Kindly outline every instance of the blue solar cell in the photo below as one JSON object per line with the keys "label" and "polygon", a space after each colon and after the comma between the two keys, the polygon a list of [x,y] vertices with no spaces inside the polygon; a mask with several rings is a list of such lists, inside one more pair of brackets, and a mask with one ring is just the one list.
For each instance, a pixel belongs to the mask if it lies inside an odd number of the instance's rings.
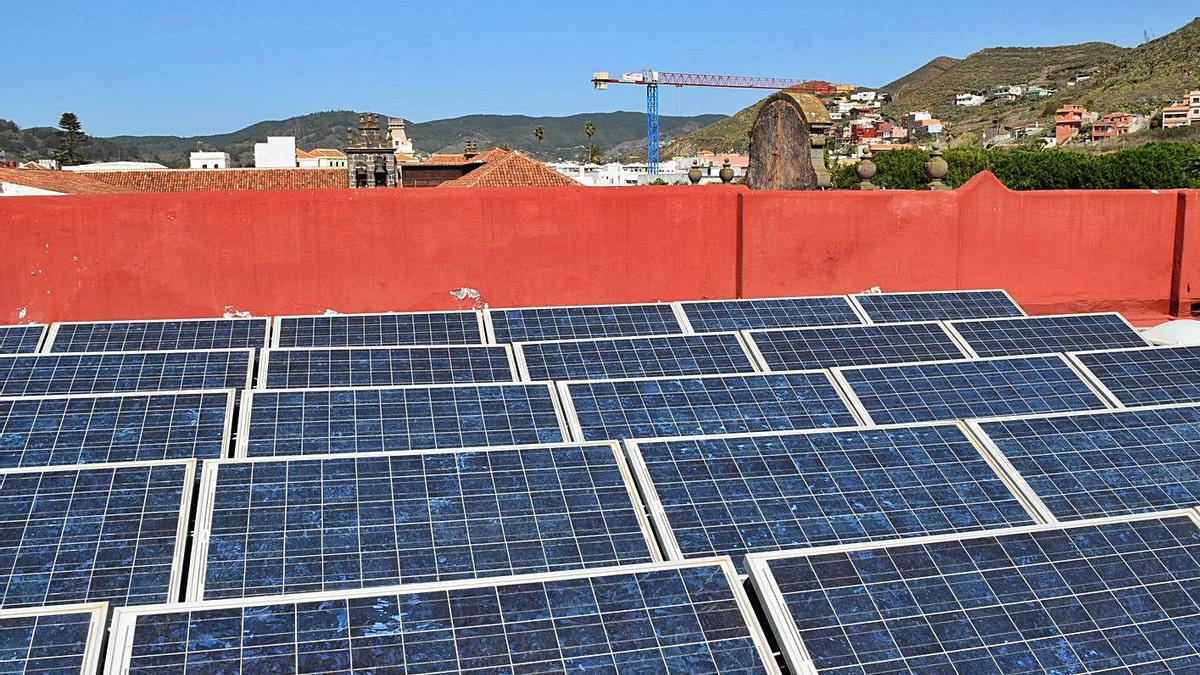
{"label": "blue solar cell", "polygon": [[751,562],[752,576],[783,647],[785,659],[794,668],[844,675],[868,673],[963,673],[993,675],[1016,673],[1193,673],[1200,669],[1200,604],[1194,590],[1200,586],[1200,529],[1190,513],[1173,512],[1135,520],[1085,521],[1065,526],[1042,526],[1001,534],[983,533],[920,543],[894,542],[842,551],[820,550],[755,556]]}
{"label": "blue solar cell", "polygon": [[757,371],[752,360],[736,333],[711,333],[699,335],[685,335],[570,341],[521,343],[517,345],[519,364],[528,380],[569,380],[713,374],[746,373]]}
{"label": "blue solar cell", "polygon": [[746,553],[1015,526],[1037,522],[957,424],[943,424],[888,428],[635,441],[630,452],[635,467],[644,474],[643,487],[652,512],[664,520],[657,528],[669,551],[686,558],[729,554],[740,566]]}
{"label": "blue solar cell", "polygon": [[182,533],[186,533],[195,461],[180,461],[0,470],[0,608],[21,607],[104,600],[114,605],[153,604],[176,599],[181,578]]}
{"label": "blue solar cell", "polygon": [[400,346],[411,345],[447,345],[480,344],[485,342],[479,314],[473,311],[449,311],[390,314],[353,314],[318,316],[289,316],[277,317],[273,337],[275,347]]}
{"label": "blue solar cell", "polygon": [[244,419],[238,456],[272,456],[497,446],[568,441],[551,384],[545,383],[520,383],[516,384],[447,385],[382,388],[283,390],[261,390],[249,392],[241,413]]}
{"label": "blue solar cell", "polygon": [[676,334],[684,332],[671,304],[663,303],[641,304],[493,309],[486,310],[494,341],[501,344],[518,342],[666,334]]}
{"label": "blue solar cell", "polygon": [[50,333],[47,351],[55,353],[72,352],[191,350],[204,349],[238,349],[267,347],[268,318],[234,318],[188,319],[157,321],[97,322],[55,323]]}
{"label": "blue solar cell", "polygon": [[585,440],[612,440],[689,435],[807,429],[857,425],[858,421],[826,373],[818,371],[794,373],[566,382],[560,384],[570,424],[578,438]]}
{"label": "blue solar cell", "polygon": [[86,395],[0,399],[0,468],[102,463],[172,459],[216,459],[225,456],[231,430],[234,395],[231,389],[204,392]]}
{"label": "blue solar cell", "polygon": [[1104,409],[1108,407],[1100,396],[1073,370],[1061,355],[1040,356],[950,361],[835,369],[835,375],[841,378],[873,424],[885,424]]}
{"label": "blue solar cell", "polygon": [[103,603],[83,605],[66,605],[43,609],[0,610],[0,672],[9,675],[75,675],[96,673],[98,665],[99,650],[108,607]]}
{"label": "blue solar cell", "polygon": [[1148,344],[1129,323],[1116,313],[1105,313],[956,321],[949,324],[978,357],[1053,353],[1097,349],[1144,347]]}
{"label": "blue solar cell", "polygon": [[509,382],[519,380],[509,347],[505,345],[471,345],[467,346],[323,348],[270,349],[264,353],[259,376],[260,388],[265,379],[265,388],[304,388],[346,386],[380,386],[496,382]]}
{"label": "blue solar cell", "polygon": [[37,352],[47,327],[40,324],[29,324],[25,325],[18,325],[0,326],[0,354],[29,354]]}
{"label": "blue solar cell", "polygon": [[1016,317],[1025,315],[1019,306],[1003,290],[970,290],[966,291],[860,294],[851,296],[859,305],[870,320],[877,323],[1007,317]]}
{"label": "blue solar cell", "polygon": [[143,673],[187,672],[418,673],[779,673],[736,578],[727,564],[710,561],[700,565],[665,564],[431,586],[426,585],[275,599],[252,604],[245,601],[156,608],[150,612],[120,611],[115,621],[114,672]]}
{"label": "blue solar cell", "polygon": [[1193,507],[1200,503],[1200,406],[1175,406],[1143,409],[977,421],[980,436],[1006,457],[1054,516],[1063,520],[1119,515]]}
{"label": "blue solar cell", "polygon": [[680,303],[693,330],[699,333],[749,329],[860,324],[864,322],[846,296],[807,297],[700,301]]}
{"label": "blue solar cell", "polygon": [[212,466],[211,492],[202,496],[197,528],[205,561],[193,568],[193,600],[204,600],[453,580],[649,562],[657,559],[634,488],[626,478],[619,449],[610,443],[485,450],[417,452],[235,462]]}
{"label": "blue solar cell", "polygon": [[1133,349],[1076,353],[1074,357],[1088,369],[1104,387],[1123,405],[1134,406],[1175,403],[1200,402],[1200,346],[1152,347]]}
{"label": "blue solar cell", "polygon": [[241,389],[249,386],[254,362],[253,349],[235,350],[105,353],[79,353],[0,356],[0,396],[31,396],[57,394],[72,394],[213,389]]}
{"label": "blue solar cell", "polygon": [[842,366],[866,365],[965,358],[969,356],[941,324],[934,322],[747,331],[749,342],[767,368],[773,371],[815,369]]}

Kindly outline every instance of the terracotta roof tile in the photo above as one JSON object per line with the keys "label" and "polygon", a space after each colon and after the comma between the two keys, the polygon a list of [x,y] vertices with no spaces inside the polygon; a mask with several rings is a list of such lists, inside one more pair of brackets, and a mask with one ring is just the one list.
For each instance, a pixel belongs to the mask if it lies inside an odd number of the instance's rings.
{"label": "terracotta roof tile", "polygon": [[166,192],[308,189],[348,188],[348,174],[344,169],[328,168],[284,168],[270,169],[236,168],[234,169],[127,171],[96,173],[95,178],[123,192]]}
{"label": "terracotta roof tile", "polygon": [[65,194],[97,194],[123,192],[123,191],[97,179],[92,175],[83,175],[70,172],[45,170],[41,168],[35,169],[23,169],[0,167],[0,181]]}
{"label": "terracotta roof tile", "polygon": [[476,187],[532,187],[579,186],[579,183],[516,151],[497,149],[491,149],[475,157],[484,161],[483,165],[456,179],[442,183],[439,187],[471,188]]}

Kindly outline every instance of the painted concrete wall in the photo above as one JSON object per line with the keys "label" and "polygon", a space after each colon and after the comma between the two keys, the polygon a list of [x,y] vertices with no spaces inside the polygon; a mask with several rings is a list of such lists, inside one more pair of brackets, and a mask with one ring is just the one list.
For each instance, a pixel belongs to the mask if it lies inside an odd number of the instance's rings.
{"label": "painted concrete wall", "polygon": [[0,201],[0,322],[213,316],[229,310],[264,314],[408,310],[469,307],[472,300],[456,300],[449,291],[473,287],[492,306],[619,302],[857,292],[878,285],[887,290],[1005,287],[1032,312],[1116,309],[1145,322],[1174,311],[1187,316],[1200,298],[1200,191],[1010,192],[987,174],[954,192],[753,192],[726,186],[373,191],[368,190],[137,194],[14,198]]}

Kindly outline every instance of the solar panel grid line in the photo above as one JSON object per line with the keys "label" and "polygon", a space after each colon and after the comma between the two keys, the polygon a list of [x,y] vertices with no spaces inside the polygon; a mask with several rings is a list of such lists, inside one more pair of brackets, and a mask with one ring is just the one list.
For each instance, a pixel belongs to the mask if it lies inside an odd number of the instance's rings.
{"label": "solar panel grid line", "polygon": [[1200,402],[1200,345],[1162,345],[1130,348],[1078,351],[1069,353],[1067,357],[1119,405],[1130,407],[1169,403]]}
{"label": "solar panel grid line", "polygon": [[[227,398],[224,405],[223,428],[219,446],[221,450],[218,460],[231,456],[232,448],[234,411],[237,399],[236,391],[232,389],[204,389],[196,390],[133,392],[112,392],[96,394],[71,394],[22,397],[0,397],[0,408],[6,403],[19,404],[35,402],[65,401],[69,407],[71,401],[97,401],[111,399],[163,399],[193,396],[206,396],[223,395]],[[83,430],[84,440],[77,446],[82,451],[92,447],[87,442],[87,436],[94,428],[91,423],[96,413],[88,410],[89,419],[87,428]],[[7,428],[5,416],[0,416],[0,444],[3,444],[5,434],[17,433]],[[0,464],[4,463],[2,458],[12,452],[13,447],[5,445],[0,452]],[[57,439],[61,437],[62,429],[58,428],[54,447],[58,447]],[[35,419],[28,431],[33,432],[37,424]],[[172,405],[172,418],[179,407]],[[139,437],[138,442],[139,448],[145,445]],[[120,416],[121,411],[111,413]],[[64,416],[72,413],[64,411]],[[80,463],[96,463],[86,461]]]}
{"label": "solar panel grid line", "polygon": [[[940,296],[959,294],[997,294],[1006,299],[1015,313],[1007,315],[1027,316],[1027,314],[1005,289],[965,289],[963,290],[949,290],[867,293],[851,294],[847,296],[863,316],[866,323],[883,323],[894,322],[901,319],[880,316],[872,317],[870,309],[865,305],[866,301],[873,297],[880,296],[907,297],[914,298],[918,296],[932,296],[933,300]],[[943,316],[929,316],[925,319],[936,320],[943,320],[947,318]]]}
{"label": "solar panel grid line", "polygon": [[[575,398],[571,391],[571,386],[594,387],[610,384],[631,383],[679,382],[725,379],[731,380],[755,378],[765,376],[820,376],[832,389],[850,417],[855,423],[861,425],[863,420],[854,406],[826,369],[814,369],[810,370],[780,371],[773,372],[720,374],[634,378],[615,378],[604,380],[561,380],[555,382],[564,417],[572,437],[580,441],[601,439],[588,439],[575,403]],[[603,440],[624,440],[623,437]],[[841,411],[829,410],[831,415]],[[779,431],[794,430],[790,427]],[[764,433],[772,433],[769,429]]]}
{"label": "solar panel grid line", "polygon": [[[1080,356],[1094,352],[1072,352],[1064,355],[1071,367],[1077,372],[1098,392],[1102,395],[1112,408],[1120,409],[1132,407],[1139,407],[1143,405],[1136,402],[1128,404],[1112,389],[1107,385],[1099,375],[1086,365]],[[1102,350],[1094,353],[1109,353],[1110,350]],[[1111,350],[1115,351],[1125,351],[1123,350]]]}
{"label": "solar panel grid line", "polygon": [[[1095,344],[1100,341],[1118,342],[1121,347],[1150,346],[1134,326],[1118,312],[1091,312],[1083,313],[953,320],[943,322],[966,348],[970,356],[978,358],[1002,355],[1031,355],[1077,351],[1079,347],[1107,347],[1111,344]],[[1022,342],[1031,343],[1044,337],[1048,345],[1025,350],[1016,345]],[[1055,333],[1067,334],[1063,343],[1055,344]],[[1080,341],[1088,340],[1091,344],[1073,346],[1069,344],[1072,339]],[[976,337],[971,330],[978,325],[984,334]],[[1070,326],[1072,319],[1081,325]],[[1006,323],[1012,328],[1004,329]]]}
{"label": "solar panel grid line", "polygon": [[[122,608],[114,610],[104,671],[106,675],[116,675],[131,672],[139,620],[153,622],[155,617],[207,611],[225,614],[232,610],[250,611],[318,603],[325,605],[398,594],[414,600],[418,594],[447,593],[477,589],[494,591],[487,596],[503,597],[504,588],[543,584],[550,585],[575,581],[584,582],[595,592],[600,584],[611,578],[621,579],[659,573],[680,572],[710,568],[719,574],[736,610],[761,667],[750,671],[781,675],[772,653],[771,644],[757,621],[755,611],[728,557],[713,557],[683,562],[658,562],[580,570],[570,570],[519,576],[461,580],[263,597]],[[536,672],[562,672],[564,664],[551,660],[522,665],[537,668]],[[557,621],[565,621],[562,628],[569,630],[570,618],[584,608],[572,607],[573,612],[558,617]],[[703,624],[695,606],[671,605],[661,608],[689,607],[693,619]],[[667,669],[661,657],[650,664],[656,673]],[[706,604],[713,602],[714,593],[698,589]],[[465,667],[452,665],[436,672],[458,672]],[[658,637],[654,639],[656,651],[668,648]],[[520,626],[500,619],[500,629]],[[693,646],[704,647],[708,643],[685,643],[682,647]],[[647,604],[638,611],[648,615],[652,608]],[[456,651],[454,664],[461,664],[461,657]],[[642,593],[642,604],[653,600]],[[469,626],[487,626],[476,621]],[[392,651],[398,653],[403,649],[397,645]],[[455,622],[455,633],[463,629]],[[319,647],[336,648],[320,642]],[[500,672],[508,672],[511,667],[503,667]]]}
{"label": "solar panel grid line", "polygon": [[[1001,537],[1055,531],[1068,533],[1072,530],[1109,525],[1176,518],[1185,519],[1200,529],[1200,509],[1175,509],[1166,511],[1065,522],[1059,522],[1000,529],[873,542],[866,542],[784,551],[753,553],[747,556],[750,583],[764,610],[768,624],[774,634],[790,673],[818,675],[820,671],[812,651],[807,647],[793,618],[783,591],[768,566],[772,561],[785,558],[807,558],[872,550],[884,551],[896,548],[908,548],[948,542],[968,543],[977,539],[997,539]],[[1102,616],[1091,619],[1085,614],[1084,621],[1096,631],[1098,626],[1111,628],[1115,625],[1109,617]],[[1100,671],[1075,669],[1049,672],[1140,672],[1118,667]],[[1081,562],[1099,580],[1100,575],[1085,557]],[[1104,583],[1096,583],[1099,587],[1093,595],[1105,594]],[[1004,605],[996,601],[1001,618],[1005,618]],[[910,672],[906,670],[871,670],[866,672]],[[854,665],[837,671],[860,672]],[[941,664],[951,672],[960,672],[951,664]],[[1062,630],[1050,617],[1052,630]],[[1044,672],[1042,667],[1020,672]],[[1035,638],[1024,638],[1023,633],[1017,643]],[[905,580],[903,576],[896,575],[902,585]],[[1053,632],[1040,631],[1053,637]],[[973,629],[970,633],[979,638]],[[1016,617],[1006,619],[1016,622]]]}
{"label": "solar panel grid line", "polygon": [[[943,339],[941,345],[943,349],[939,358],[968,358],[972,356],[959,337],[940,321],[908,321],[900,322],[827,326],[789,327],[742,330],[743,337],[759,366],[765,372],[776,372],[776,368],[764,347],[757,342],[756,335],[765,342],[773,335],[797,334],[798,340],[811,336],[813,357],[819,356],[818,349],[830,352],[826,358],[831,358],[836,350],[851,351],[850,345],[856,342],[853,332],[863,333],[866,346],[857,349],[863,352],[875,342],[882,343],[881,349],[892,346],[884,332],[890,329],[899,332],[914,328],[911,335],[905,336],[897,347],[917,349],[923,346],[916,329],[935,328]],[[780,363],[778,370],[788,370],[836,367],[840,365],[881,365],[896,362],[912,362],[913,358],[906,358],[901,361],[875,360],[864,355],[856,361],[843,364],[832,362],[797,364]],[[779,359],[786,358],[787,354],[780,354]],[[870,337],[873,333],[877,336],[874,340]],[[948,351],[952,346],[956,353]],[[850,335],[839,336],[839,332]]]}
{"label": "solar panel grid line", "polygon": [[[561,345],[565,347],[607,343],[615,345],[627,344],[637,351],[639,342],[651,345],[665,340],[684,341],[681,351],[688,351],[695,342],[731,338],[736,346],[736,352],[729,354],[731,361],[735,356],[745,359],[745,367],[734,364],[728,369],[712,370],[701,372],[679,372],[667,373],[663,376],[682,376],[700,374],[726,374],[762,372],[741,331],[724,331],[720,332],[688,334],[670,334],[647,336],[632,336],[575,340],[555,340],[515,343],[514,347],[518,370],[523,381],[549,380],[553,381],[581,379],[567,373],[557,376],[550,372],[544,377],[534,371],[526,351],[550,345]],[[590,379],[615,379],[632,376],[626,373],[616,374],[605,374]],[[549,371],[554,369],[555,363],[536,366]],[[661,365],[661,360],[653,355],[651,365]],[[638,356],[636,366],[645,362],[635,351],[634,356]],[[723,345],[704,346],[706,350],[714,346],[719,350],[723,349]],[[669,357],[675,357],[675,348],[671,347]],[[564,365],[575,365],[586,366],[586,363],[570,364],[564,360]],[[660,376],[659,372],[641,376],[646,377]],[[713,358],[727,356],[723,352]]]}
{"label": "solar panel grid line", "polygon": [[424,342],[409,344],[285,344],[285,340],[290,342],[295,338],[290,335],[285,323],[290,321],[331,320],[339,318],[377,318],[381,320],[407,316],[432,317],[436,315],[459,315],[469,313],[473,314],[472,322],[479,339],[479,343],[456,340],[445,344],[492,344],[487,335],[482,311],[474,309],[466,310],[437,310],[402,312],[371,312],[349,313],[281,315],[274,316],[272,321],[271,340],[268,347],[275,348],[295,347],[348,346],[418,346],[426,344],[442,344],[438,342]]}
{"label": "solar panel grid line", "polygon": [[[741,439],[829,435],[894,429],[899,430],[945,427],[955,427],[971,445],[985,464],[1009,491],[1034,522],[1041,523],[1055,522],[1043,516],[1048,510],[1035,495],[1027,495],[1018,490],[1019,486],[984,449],[977,439],[972,436],[961,421],[940,421],[905,424],[895,424],[872,427],[842,427],[796,431],[778,431],[669,437],[646,439],[627,439],[623,442],[630,466],[650,515],[650,522],[669,560],[688,560],[673,531],[670,518],[642,450],[642,445],[725,439]],[[914,541],[922,537],[896,537],[905,541]]]}
{"label": "solar panel grid line", "polygon": [[[345,392],[362,392],[392,390],[436,390],[452,388],[466,389],[510,386],[545,387],[553,406],[557,427],[561,437],[554,442],[568,442],[571,438],[570,431],[563,413],[562,405],[553,382],[533,382],[462,384],[410,385],[381,387],[334,387],[303,389],[248,389],[243,392],[238,417],[238,424],[233,455],[234,459],[248,458],[254,399],[256,395],[275,395],[293,393]],[[432,450],[438,448],[417,448]]]}
{"label": "solar panel grid line", "polygon": [[[290,457],[260,457],[240,458],[205,465],[202,469],[196,506],[189,568],[184,597],[185,602],[209,602],[223,598],[205,598],[205,587],[208,568],[208,553],[212,535],[211,526],[216,507],[219,472],[225,467],[253,464],[337,461],[350,459],[393,458],[457,455],[468,453],[497,453],[579,448],[607,448],[611,451],[641,533],[645,539],[647,551],[655,563],[664,561],[659,543],[654,534],[645,504],[622,448],[615,442],[568,442],[563,443],[426,450],[414,450],[344,454],[310,455]],[[480,576],[481,580],[505,579],[512,577],[531,577],[537,574],[520,573],[497,576]],[[249,595],[245,598],[254,598],[258,596]],[[416,582],[420,584],[439,582]]]}
{"label": "solar panel grid line", "polygon": [[30,324],[0,325],[0,354],[28,354],[39,353],[46,342],[46,337],[48,333],[48,328],[47,324],[29,323]]}
{"label": "solar panel grid line", "polygon": [[[79,675],[93,675],[98,672],[108,616],[108,602],[91,602],[0,610],[0,633],[6,622],[29,618],[36,620],[23,666],[15,660],[5,660],[5,656],[17,656],[9,651],[6,655],[4,649],[10,645],[0,644],[0,673],[23,673],[30,675],[37,673],[66,673],[65,664],[44,665],[32,664],[27,660],[32,658],[49,659],[63,662],[66,658],[78,656],[80,666]],[[50,631],[52,639],[60,637],[61,624],[53,622],[55,618],[68,615],[87,616],[87,635],[79,654],[62,652],[63,644],[40,645],[32,644],[37,637],[37,629],[60,627]],[[33,649],[40,649],[39,656],[33,656]]]}
{"label": "solar panel grid line", "polygon": [[697,333],[688,317],[681,301],[674,301],[668,304],[670,304],[675,316],[681,327],[682,334],[693,334]]}
{"label": "solar panel grid line", "polygon": [[[140,362],[137,373],[126,372],[110,378],[115,384],[136,375],[139,381],[135,388],[95,388],[101,378],[91,376],[92,389],[70,389],[51,392],[55,394],[82,393],[180,391],[169,387],[140,387],[140,379],[145,376],[146,362],[158,355],[163,355],[162,362],[164,372],[170,366],[177,366],[183,372],[189,364],[195,368],[201,359],[206,367],[212,360],[209,355],[226,355],[224,377],[240,376],[241,369],[234,361],[236,356],[246,356],[246,378],[237,381],[237,388],[246,389],[253,385],[255,358],[255,348],[238,349],[164,350],[91,352],[66,352],[6,355],[0,355],[0,395],[22,397],[44,395],[46,391],[30,390],[30,385],[37,383],[67,383],[73,388],[80,379],[80,369],[95,370],[98,376],[102,362],[110,370],[123,368],[133,362]],[[24,385],[20,388],[13,387],[12,366],[4,368],[5,364],[27,363],[18,370],[32,376],[35,367],[50,368],[54,376],[39,380],[28,377],[18,380]],[[59,371],[62,362],[75,363],[69,377],[59,377]],[[182,379],[190,375],[185,372],[171,373],[172,379]],[[178,356],[183,362],[169,363],[172,356]],[[232,383],[224,382],[224,386],[215,386],[206,388],[226,388]],[[185,387],[191,391],[199,387]]]}
{"label": "solar panel grid line", "polygon": [[1003,419],[1031,419],[1040,416],[1016,416],[1000,418],[977,418],[962,421],[970,437],[977,443],[981,450],[997,468],[1000,473],[1007,478],[1015,492],[1020,495],[1036,510],[1042,522],[1051,524],[1061,522],[1032,487],[1026,478],[999,449],[994,442],[979,426],[980,421]]}
{"label": "solar panel grid line", "polygon": [[[54,354],[107,351],[116,352],[185,351],[253,348],[260,351],[270,345],[272,321],[270,317],[219,317],[158,319],[83,321],[54,322],[50,327],[39,353]],[[85,348],[78,348],[71,344],[74,336],[66,337],[59,335],[66,329],[105,325],[110,326],[125,324],[131,326],[142,324],[149,325],[175,323],[192,325],[198,332],[205,324],[230,324],[242,323],[248,325],[261,322],[263,334],[261,340],[255,339],[253,345],[248,344],[233,346],[207,347],[196,349],[181,347],[166,348],[159,346],[149,349],[124,347],[110,350],[106,348],[96,349],[91,347],[92,342],[84,337]],[[65,343],[67,348],[57,348]]]}
{"label": "solar panel grid line", "polygon": [[[689,334],[693,332],[674,302],[648,302],[644,303],[623,303],[506,307],[486,307],[480,311],[489,343],[500,344],[514,344],[520,342],[535,342],[561,340],[598,339],[608,337],[635,337],[652,335]],[[589,311],[596,315],[609,311],[613,312],[612,321],[620,322],[617,313],[626,308],[630,314],[629,319],[634,320],[633,312],[641,312],[648,327],[664,317],[664,312],[672,318],[669,323],[663,323],[664,332],[649,328],[645,330],[622,330],[615,325],[612,333],[604,332],[593,334],[566,335],[559,337],[530,337],[523,335],[512,336],[512,330],[507,325],[507,314],[530,313],[530,319],[539,325],[550,318],[535,315],[557,312],[564,315],[559,319],[569,324],[576,319],[585,319]],[[520,317],[519,321],[522,325],[526,322],[525,317]]]}
{"label": "solar panel grid line", "polygon": [[[262,350],[258,364],[258,375],[256,388],[264,390],[290,388],[320,388],[334,386],[401,386],[409,384],[373,383],[352,384],[326,383],[308,384],[304,386],[289,383],[282,386],[271,386],[272,375],[278,374],[290,379],[290,372],[272,373],[272,354],[277,355],[280,361],[288,354],[328,355],[330,369],[323,373],[332,380],[334,360],[339,353],[344,353],[347,361],[346,372],[350,377],[371,375],[374,370],[365,373],[355,369],[353,362],[356,356],[361,357],[365,354],[405,353],[414,355],[414,361],[428,364],[429,368],[419,370],[420,373],[428,373],[435,377],[442,371],[435,367],[434,359],[443,356],[449,361],[454,361],[456,352],[467,361],[468,371],[480,355],[490,362],[493,352],[502,353],[507,365],[507,377],[503,379],[485,379],[448,382],[430,382],[430,384],[447,383],[518,382],[519,378],[515,359],[511,345],[489,344],[467,344],[459,345],[371,346],[341,347],[294,347],[270,348]],[[429,354],[429,358],[421,360],[419,356],[422,352]],[[448,376],[453,376],[453,366],[444,372]],[[388,357],[388,366],[390,371],[392,359]],[[410,364],[411,369],[418,371],[415,364]],[[482,354],[472,354],[473,350]]]}
{"label": "solar panel grid line", "polygon": [[[861,308],[846,295],[818,295],[814,296],[787,296],[693,300],[676,301],[681,315],[693,332],[700,333],[736,330],[754,330],[772,328],[807,327],[842,325],[861,325],[869,323]],[[785,306],[806,304],[814,305],[808,319],[795,320],[797,308]],[[730,312],[741,312],[744,318],[739,319],[729,316]],[[778,305],[773,308],[763,308],[764,305]],[[687,316],[690,309],[694,317]],[[721,324],[715,328],[708,324]],[[745,316],[748,311],[754,316]],[[763,316],[764,310],[769,316]]]}

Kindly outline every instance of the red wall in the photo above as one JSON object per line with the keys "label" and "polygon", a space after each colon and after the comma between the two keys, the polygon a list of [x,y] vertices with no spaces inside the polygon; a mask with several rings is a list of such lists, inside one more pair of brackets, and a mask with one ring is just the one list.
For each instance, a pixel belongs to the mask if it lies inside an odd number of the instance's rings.
{"label": "red wall", "polygon": [[470,306],[448,294],[453,288],[474,287],[493,306],[845,293],[876,286],[891,290],[1005,287],[1032,312],[1116,309],[1148,322],[1176,309],[1186,315],[1200,299],[1200,191],[1010,192],[987,173],[954,192],[752,192],[732,187],[584,188],[358,191],[350,190],[145,194],[0,199],[0,322],[211,316],[230,310],[263,314],[431,309]]}

